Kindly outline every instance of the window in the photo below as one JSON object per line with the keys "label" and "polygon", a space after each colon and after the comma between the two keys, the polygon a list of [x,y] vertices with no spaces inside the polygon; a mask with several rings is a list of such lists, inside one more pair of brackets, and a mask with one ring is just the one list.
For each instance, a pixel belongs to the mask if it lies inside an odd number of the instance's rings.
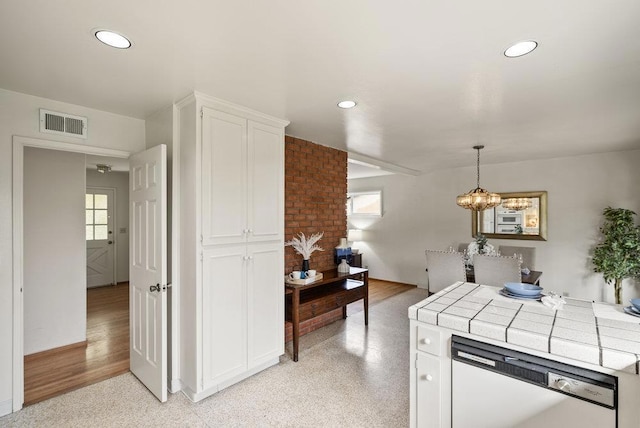
{"label": "window", "polygon": [[106,194],[86,194],[85,212],[86,214],[86,240],[104,240],[108,239],[108,198]]}
{"label": "window", "polygon": [[349,193],[347,196],[347,216],[382,216],[382,199],[381,192],[379,189],[378,191],[360,192]]}

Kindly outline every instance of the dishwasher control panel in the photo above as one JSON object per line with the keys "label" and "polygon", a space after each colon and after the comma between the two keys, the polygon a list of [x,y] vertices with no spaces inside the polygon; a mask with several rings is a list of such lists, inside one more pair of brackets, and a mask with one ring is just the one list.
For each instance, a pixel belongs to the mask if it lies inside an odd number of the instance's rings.
{"label": "dishwasher control panel", "polygon": [[608,406],[614,407],[614,390],[594,384],[594,383],[582,381],[563,374],[560,374],[548,371],[547,387],[554,389],[576,396]]}

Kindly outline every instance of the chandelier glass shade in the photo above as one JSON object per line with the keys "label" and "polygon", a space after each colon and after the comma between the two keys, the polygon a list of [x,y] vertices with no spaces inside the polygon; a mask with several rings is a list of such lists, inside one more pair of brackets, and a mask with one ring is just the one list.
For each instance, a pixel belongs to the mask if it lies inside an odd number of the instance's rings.
{"label": "chandelier glass shade", "polygon": [[473,147],[477,152],[477,187],[467,193],[457,196],[456,203],[463,208],[478,211],[482,211],[489,208],[492,208],[500,204],[501,198],[499,194],[490,192],[480,187],[480,168],[479,164],[480,160],[480,150],[485,147],[482,145],[478,145]]}
{"label": "chandelier glass shade", "polygon": [[511,198],[503,200],[502,204],[503,207],[508,209],[517,211],[526,209],[532,207],[532,202],[530,198]]}

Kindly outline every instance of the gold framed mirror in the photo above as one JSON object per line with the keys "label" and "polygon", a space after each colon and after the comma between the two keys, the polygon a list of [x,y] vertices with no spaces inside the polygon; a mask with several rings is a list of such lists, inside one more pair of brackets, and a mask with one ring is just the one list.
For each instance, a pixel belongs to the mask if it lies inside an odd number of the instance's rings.
{"label": "gold framed mirror", "polygon": [[472,236],[475,237],[479,232],[488,238],[501,239],[532,240],[539,240],[546,241],[547,237],[547,191],[536,191],[534,192],[521,192],[499,193],[502,200],[501,204],[493,208],[482,211],[472,211]]}

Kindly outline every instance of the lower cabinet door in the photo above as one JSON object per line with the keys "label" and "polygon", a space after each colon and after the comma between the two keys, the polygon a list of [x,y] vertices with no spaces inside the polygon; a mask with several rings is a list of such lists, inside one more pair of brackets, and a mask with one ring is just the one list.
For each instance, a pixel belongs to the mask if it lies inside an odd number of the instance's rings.
{"label": "lower cabinet door", "polygon": [[204,390],[240,374],[247,370],[247,282],[246,273],[249,260],[246,254],[246,244],[205,250],[203,254],[203,275],[202,279],[203,289],[202,309],[203,365],[202,369]]}
{"label": "lower cabinet door", "polygon": [[423,428],[424,427],[441,427],[442,420],[441,407],[441,400],[442,388],[440,358],[417,352],[416,389],[416,397],[417,427]]}
{"label": "lower cabinet door", "polygon": [[248,245],[248,252],[249,262],[247,266],[248,292],[248,363],[250,369],[284,354],[284,283],[282,270],[284,253],[282,242],[274,243],[257,243]]}

